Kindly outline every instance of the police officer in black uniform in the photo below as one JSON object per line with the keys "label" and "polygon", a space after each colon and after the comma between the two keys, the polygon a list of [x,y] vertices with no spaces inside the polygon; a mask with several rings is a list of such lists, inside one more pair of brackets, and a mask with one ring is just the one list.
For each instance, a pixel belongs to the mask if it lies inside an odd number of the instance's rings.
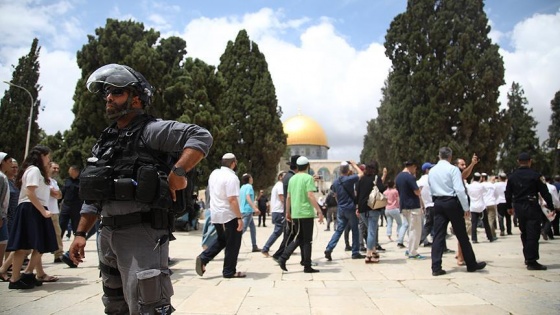
{"label": "police officer in black uniform", "polygon": [[548,268],[538,263],[539,255],[539,240],[541,233],[541,226],[543,214],[539,202],[539,194],[545,201],[549,209],[554,209],[552,199],[547,187],[539,173],[531,169],[531,156],[527,153],[521,153],[518,157],[519,168],[509,176],[506,187],[505,194],[507,208],[510,215],[517,214],[519,228],[521,232],[521,239],[523,246],[523,253],[528,270],[545,270]]}
{"label": "police officer in black uniform", "polygon": [[108,118],[115,121],[111,126],[105,129],[92,150],[92,156],[80,177],[80,195],[85,202],[81,211],[81,218],[70,251],[70,257],[76,265],[83,260],[87,234],[101,213],[103,226],[97,239],[99,261],[104,293],[102,299],[107,314],[170,314],[174,311],[170,301],[173,291],[168,264],[169,243],[174,218],[170,209],[180,201],[181,191],[187,187],[186,173],[207,155],[213,140],[209,132],[205,129],[196,125],[156,119],[144,113],[145,108],[150,105],[153,88],[143,76],[128,66],[111,64],[98,68],[88,79],[86,85],[90,92],[103,94]]}

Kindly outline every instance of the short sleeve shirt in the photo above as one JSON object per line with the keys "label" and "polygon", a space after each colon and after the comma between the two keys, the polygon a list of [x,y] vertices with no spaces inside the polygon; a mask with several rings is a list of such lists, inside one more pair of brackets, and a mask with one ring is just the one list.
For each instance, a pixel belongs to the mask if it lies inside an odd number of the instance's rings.
{"label": "short sleeve shirt", "polygon": [[[58,200],[50,195],[50,190],[49,193],[49,202],[48,207],[49,211],[53,214],[59,214]],[[54,188],[57,191],[61,190],[60,189],[58,184],[56,180],[52,178],[50,178],[50,182],[49,191],[50,189],[50,188]]]}
{"label": "short sleeve shirt", "polygon": [[314,208],[309,201],[308,192],[314,192],[316,189],[313,178],[311,175],[304,173],[297,173],[290,179],[288,187],[288,193],[290,197],[290,210],[292,219],[315,218],[315,213]]}
{"label": "short sleeve shirt", "polygon": [[415,177],[411,174],[407,172],[402,172],[397,175],[395,182],[396,186],[399,193],[401,209],[416,209],[420,208],[420,201],[419,197],[415,194],[415,190],[419,189],[417,185]]}
{"label": "short sleeve shirt", "polygon": [[240,209],[241,213],[246,214],[253,213],[253,209],[247,200],[247,196],[249,196],[252,201],[254,202],[254,190],[251,184],[245,184],[240,188],[239,195],[240,205]]}
{"label": "short sleeve shirt", "polygon": [[49,196],[50,194],[50,190],[49,186],[45,183],[44,178],[41,173],[38,167],[34,166],[29,166],[25,171],[22,178],[22,187],[19,198],[19,203],[26,202],[30,202],[28,195],[28,191],[27,187],[33,186],[38,187],[35,189],[35,193],[39,201],[43,206],[48,207]]}
{"label": "short sleeve shirt", "polygon": [[228,198],[233,196],[238,197],[239,195],[239,180],[235,173],[229,167],[221,167],[221,168],[213,171],[209,178],[210,202],[211,218],[211,222],[215,224],[221,224],[226,223],[236,218],[236,214],[232,211]]}
{"label": "short sleeve shirt", "polygon": [[283,213],[284,209],[283,208],[283,204],[280,199],[278,195],[284,195],[283,188],[283,183],[279,180],[274,186],[271,192],[271,212],[274,213]]}

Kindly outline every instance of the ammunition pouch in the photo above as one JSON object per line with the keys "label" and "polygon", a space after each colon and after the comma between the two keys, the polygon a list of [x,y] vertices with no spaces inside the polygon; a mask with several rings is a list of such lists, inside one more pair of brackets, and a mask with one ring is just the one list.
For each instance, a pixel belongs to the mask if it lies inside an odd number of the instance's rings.
{"label": "ammunition pouch", "polygon": [[113,168],[108,166],[95,166],[91,165],[86,167],[80,175],[80,186],[79,193],[80,199],[90,201],[102,201],[112,199],[114,198],[114,191]]}

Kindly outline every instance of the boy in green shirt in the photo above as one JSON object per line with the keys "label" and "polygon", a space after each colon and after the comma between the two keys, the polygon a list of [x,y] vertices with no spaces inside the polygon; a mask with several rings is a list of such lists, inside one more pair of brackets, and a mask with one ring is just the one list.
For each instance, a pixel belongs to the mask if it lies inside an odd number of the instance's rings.
{"label": "boy in green shirt", "polygon": [[292,226],[292,232],[295,236],[294,241],[287,245],[278,262],[283,271],[287,271],[286,262],[297,247],[301,245],[304,269],[304,273],[314,273],[319,271],[311,267],[312,240],[314,224],[314,220],[316,213],[319,217],[319,223],[323,224],[323,216],[314,194],[316,190],[313,177],[308,174],[309,165],[309,161],[306,157],[302,156],[297,159],[298,172],[290,179],[288,187],[286,203],[286,218]]}

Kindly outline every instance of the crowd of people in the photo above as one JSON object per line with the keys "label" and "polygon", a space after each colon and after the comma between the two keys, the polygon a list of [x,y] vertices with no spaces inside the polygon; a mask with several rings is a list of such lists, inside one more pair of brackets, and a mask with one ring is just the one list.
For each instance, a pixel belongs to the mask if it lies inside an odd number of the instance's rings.
{"label": "crowd of people", "polygon": [[[545,216],[546,210],[560,211],[560,177],[543,177],[531,168],[531,156],[522,152],[518,157],[519,168],[511,174],[490,175],[475,169],[478,159],[474,154],[468,167],[464,159],[454,159],[450,147],[441,147],[438,153],[440,161],[420,164],[413,160],[404,161],[402,170],[393,178],[387,178],[387,170],[374,161],[359,165],[352,161],[341,162],[339,175],[333,182],[329,192],[319,200],[316,183],[318,176],[310,174],[311,164],[306,156],[290,156],[289,171],[278,173],[269,198],[262,188],[256,197],[251,174],[236,175],[238,160],[234,153],[224,153],[220,168],[210,173],[206,193],[206,221],[203,230],[203,251],[196,257],[195,272],[202,277],[209,263],[224,249],[222,276],[226,278],[245,278],[247,274],[236,269],[243,233],[249,229],[252,250],[274,260],[284,272],[295,249],[299,248],[304,274],[321,272],[311,257],[316,218],[320,224],[326,219],[326,232],[334,231],[323,253],[327,261],[333,260],[333,251],[343,235],[352,259],[365,259],[366,264],[380,263],[384,249],[379,243],[379,230],[386,217],[385,236],[411,260],[428,259],[418,252],[419,246],[431,247],[431,269],[433,277],[443,275],[442,258],[444,253],[456,253],[457,265],[465,265],[468,273],[486,268],[486,263],[476,259],[472,244],[479,242],[477,227],[483,227],[487,241],[495,242],[499,237],[513,234],[512,225],[519,227],[526,268],[530,270],[547,270],[539,261],[539,240],[541,236],[552,239],[560,235],[559,216]],[[101,134],[83,171],[77,166],[70,166],[68,177],[61,186],[58,180],[60,166],[50,160],[50,149],[40,145],[31,149],[19,168],[17,162],[6,153],[0,151],[0,258],[0,277],[12,289],[30,289],[59,279],[44,272],[41,255],[52,252],[55,263],[64,262],[74,269],[82,262],[87,239],[96,233],[105,313],[171,314],[174,310],[171,304],[172,288],[169,265],[169,243],[174,222],[171,209],[184,206],[181,193],[187,185],[186,174],[207,155],[213,141],[209,131],[199,126],[171,121],[157,120],[143,111],[150,105],[153,88],[140,73],[127,66],[111,64],[99,68],[88,78],[86,86],[90,92],[101,93],[105,102],[107,117],[115,122]],[[268,212],[274,229],[261,249],[257,244],[257,227],[266,226]],[[457,253],[448,248],[446,242],[449,222],[458,241]],[[62,238],[70,225],[75,237],[68,250],[64,253]],[[277,250],[272,254],[272,247],[280,239]],[[254,221],[254,215],[258,215],[258,226]]]}

